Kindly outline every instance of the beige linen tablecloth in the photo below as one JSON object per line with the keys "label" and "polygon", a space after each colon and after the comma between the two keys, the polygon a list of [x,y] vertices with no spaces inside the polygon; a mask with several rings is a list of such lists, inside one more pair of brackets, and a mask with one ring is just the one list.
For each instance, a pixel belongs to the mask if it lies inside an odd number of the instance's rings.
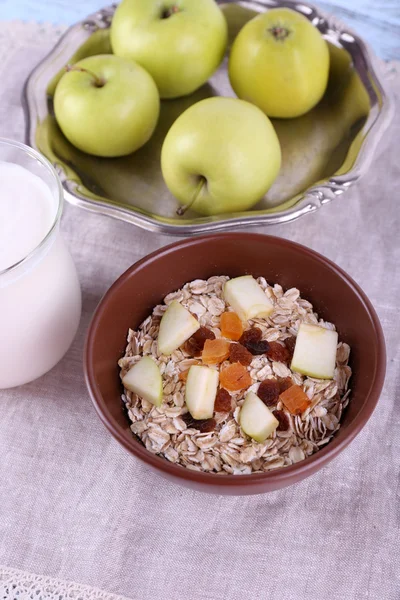
{"label": "beige linen tablecloth", "polygon": [[[133,262],[173,239],[138,230],[132,226],[66,206],[62,227],[77,265],[83,289],[83,317],[77,338],[64,360],[46,376],[23,387],[0,393],[0,564],[20,571],[3,570],[0,576],[0,598],[110,598],[111,592],[135,600],[171,599],[236,600],[251,598],[282,600],[398,600],[400,596],[399,487],[400,359],[399,300],[400,229],[399,204],[400,173],[399,150],[400,125],[397,118],[380,146],[373,166],[358,187],[304,220],[262,231],[300,241],[334,260],[359,282],[377,308],[387,340],[388,368],[385,388],[374,416],[356,440],[334,462],[306,481],[284,490],[265,495],[231,498],[196,493],[166,482],[128,454],[106,431],[93,410],[82,376],[82,353],[85,331],[97,303],[110,284]],[[53,43],[59,32],[48,27],[0,24],[0,135],[23,140],[24,125],[20,97],[25,76]],[[394,64],[388,74],[400,104],[400,76]],[[91,586],[81,587],[28,576],[27,572]],[[41,586],[42,595],[25,594]]]}

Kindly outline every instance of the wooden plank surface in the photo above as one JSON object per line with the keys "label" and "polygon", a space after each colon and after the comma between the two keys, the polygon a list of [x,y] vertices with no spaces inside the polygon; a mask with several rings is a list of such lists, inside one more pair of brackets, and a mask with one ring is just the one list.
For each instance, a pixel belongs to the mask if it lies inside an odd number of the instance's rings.
{"label": "wooden plank surface", "polygon": [[[322,0],[319,4],[323,9],[336,15],[351,27],[372,46],[378,56],[387,59],[400,59],[400,0]],[[5,20],[15,19],[30,20],[60,24],[71,24],[104,6],[112,2],[104,0],[0,0],[0,19]]]}

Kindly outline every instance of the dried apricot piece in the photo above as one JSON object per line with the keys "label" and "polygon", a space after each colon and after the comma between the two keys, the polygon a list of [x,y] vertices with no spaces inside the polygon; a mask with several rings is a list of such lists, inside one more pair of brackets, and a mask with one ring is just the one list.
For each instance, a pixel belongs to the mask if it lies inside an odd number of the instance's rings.
{"label": "dried apricot piece", "polygon": [[231,343],[230,346],[230,350],[229,359],[232,363],[239,362],[245,366],[250,366],[253,356],[244,346],[239,343]]}
{"label": "dried apricot piece", "polygon": [[214,418],[199,420],[194,419],[189,412],[181,416],[181,419],[184,421],[188,428],[192,428],[197,429],[202,433],[207,433],[215,430],[216,422]]}
{"label": "dried apricot piece", "polygon": [[266,353],[268,358],[272,361],[287,363],[289,360],[290,354],[287,348],[278,342],[269,342],[269,348]]}
{"label": "dried apricot piece", "polygon": [[235,341],[239,340],[243,333],[243,325],[241,320],[238,315],[234,312],[224,312],[220,318],[220,327],[222,336]]}
{"label": "dried apricot piece", "polygon": [[202,360],[204,364],[218,364],[226,360],[229,356],[230,346],[230,342],[222,339],[216,339],[212,340],[208,339],[205,342],[204,347],[202,353]]}
{"label": "dried apricot piece", "polygon": [[214,410],[217,412],[228,412],[231,410],[232,406],[231,400],[231,396],[228,391],[223,388],[220,388],[217,393],[214,406]]}
{"label": "dried apricot piece", "polygon": [[211,330],[206,327],[201,326],[187,341],[184,346],[184,350],[191,356],[196,357],[200,356],[204,346],[206,340],[211,338],[211,340],[215,339],[215,334]]}
{"label": "dried apricot piece", "polygon": [[252,384],[252,380],[250,375],[246,368],[239,363],[235,363],[221,370],[220,375],[220,383],[222,387],[230,391],[238,391],[244,389],[248,387]]}
{"label": "dried apricot piece", "polygon": [[277,410],[273,411],[273,416],[277,419],[279,423],[277,427],[277,431],[286,431],[289,429],[290,425],[289,418],[285,412],[281,410]]}
{"label": "dried apricot piece", "polygon": [[280,394],[279,398],[291,414],[298,415],[302,413],[310,406],[311,402],[306,394],[300,386],[296,385],[293,385],[287,389],[287,390]]}
{"label": "dried apricot piece", "polygon": [[279,397],[279,382],[275,379],[266,379],[260,383],[257,393],[257,396],[263,401],[266,406],[271,406],[277,404]]}

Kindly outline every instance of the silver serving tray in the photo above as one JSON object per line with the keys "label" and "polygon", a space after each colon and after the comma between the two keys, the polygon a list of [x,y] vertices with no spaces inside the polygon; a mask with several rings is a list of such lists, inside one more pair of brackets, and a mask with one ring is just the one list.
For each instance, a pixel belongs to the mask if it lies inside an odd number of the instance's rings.
{"label": "silver serving tray", "polygon": [[23,97],[26,120],[26,142],[46,155],[55,166],[61,178],[66,200],[74,205],[128,222],[148,230],[177,235],[185,235],[245,226],[288,222],[314,211],[342,194],[359,180],[371,163],[378,142],[391,119],[393,106],[384,82],[374,68],[372,56],[363,41],[331,18],[324,15],[311,5],[280,0],[219,1],[227,18],[231,42],[240,29],[255,13],[279,6],[288,6],[306,16],[323,35],[329,44],[331,56],[331,68],[327,92],[318,106],[302,117],[290,120],[273,120],[283,150],[283,161],[280,175],[265,197],[252,210],[212,217],[201,217],[192,212],[180,218],[176,214],[177,202],[167,189],[163,181],[160,168],[160,152],[163,140],[172,122],[189,106],[200,99],[214,95],[234,96],[228,81],[226,60],[206,85],[189,97],[162,102],[160,121],[153,138],[141,149],[130,156],[116,159],[97,158],[78,151],[64,137],[57,126],[52,109],[52,95],[63,68],[66,64],[90,55],[111,51],[108,32],[116,5],[106,8],[69,28],[51,52],[32,72],[26,82]]}

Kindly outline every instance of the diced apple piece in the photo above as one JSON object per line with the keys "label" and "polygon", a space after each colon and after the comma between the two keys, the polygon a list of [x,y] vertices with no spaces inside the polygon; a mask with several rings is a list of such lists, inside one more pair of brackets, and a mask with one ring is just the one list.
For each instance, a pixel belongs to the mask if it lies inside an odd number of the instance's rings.
{"label": "diced apple piece", "polygon": [[173,300],[163,315],[160,324],[158,339],[158,349],[161,354],[168,356],[178,348],[200,328],[200,324],[198,322],[187,309],[182,306],[178,301]]}
{"label": "diced apple piece", "polygon": [[302,323],[299,328],[295,346],[294,353],[291,365],[292,370],[311,377],[322,379],[333,379],[336,360],[336,352],[338,340],[338,332],[315,325]]}
{"label": "diced apple piece", "polygon": [[217,392],[219,377],[218,371],[205,366],[200,366],[194,365],[190,367],[186,382],[185,395],[185,401],[188,409],[191,415],[194,419],[207,419],[213,417],[215,399]]}
{"label": "diced apple piece", "polygon": [[242,276],[226,281],[224,288],[224,297],[226,301],[233,309],[243,321],[258,317],[267,317],[273,310],[273,305],[261,287],[252,276]]}
{"label": "diced apple piece", "polygon": [[279,423],[273,414],[257,395],[253,392],[248,392],[240,411],[239,420],[241,426],[244,432],[256,441],[261,443],[265,441],[275,430],[278,427]]}
{"label": "diced apple piece", "polygon": [[157,407],[162,404],[163,396],[163,390],[162,377],[158,366],[150,356],[144,356],[137,363],[132,366],[126,375],[122,378],[122,382],[125,388],[133,392]]}

